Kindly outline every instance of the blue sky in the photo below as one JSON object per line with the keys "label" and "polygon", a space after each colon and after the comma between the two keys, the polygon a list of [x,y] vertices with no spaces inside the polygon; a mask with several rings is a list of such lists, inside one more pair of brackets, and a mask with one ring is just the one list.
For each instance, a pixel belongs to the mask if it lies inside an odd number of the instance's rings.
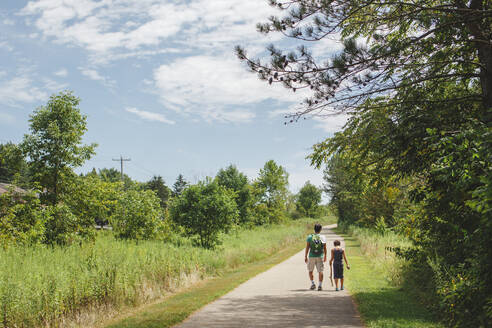
{"label": "blue sky", "polygon": [[[297,45],[277,35],[264,36],[256,32],[256,23],[265,21],[271,14],[280,14],[264,0],[190,0],[186,1],[130,0],[1,0],[0,6],[0,142],[20,142],[28,129],[28,115],[38,106],[45,104],[50,95],[69,88],[82,100],[80,108],[89,119],[85,142],[98,142],[97,155],[77,171],[86,172],[92,168],[119,167],[119,163],[111,160],[121,155],[132,159],[124,164],[125,173],[140,181],[146,181],[154,175],[161,175],[169,186],[181,172],[188,181],[195,182],[207,176],[214,176],[219,169],[233,163],[252,180],[267,160],[273,159],[289,171],[290,188],[294,193],[308,180],[319,186],[322,182],[322,173],[311,168],[305,158],[313,144],[330,136],[343,125],[345,117],[314,118],[294,124],[284,125],[283,115],[296,108],[303,99],[302,93],[293,93],[279,86],[271,86],[257,79],[234,55],[234,45],[244,45],[250,55],[263,56],[265,47],[272,42],[288,48]],[[314,55],[324,56],[340,49],[337,42],[328,40],[314,45]]]}

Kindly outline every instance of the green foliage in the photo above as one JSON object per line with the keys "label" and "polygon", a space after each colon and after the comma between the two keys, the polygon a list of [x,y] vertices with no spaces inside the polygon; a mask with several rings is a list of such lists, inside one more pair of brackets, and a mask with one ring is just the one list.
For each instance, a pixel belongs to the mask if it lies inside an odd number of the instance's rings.
{"label": "green foliage", "polygon": [[130,178],[127,174],[123,173],[123,179],[122,179],[120,171],[114,168],[101,168],[103,169],[99,169],[97,174],[103,181],[110,182],[123,182],[124,188],[126,190],[135,186],[137,183]]}
{"label": "green foliage", "polygon": [[[153,240],[136,243],[114,238],[110,232],[99,233],[94,242],[84,242],[80,245],[47,247],[40,245],[33,247],[11,247],[5,250],[0,249],[0,327],[33,327],[70,325],[70,318],[75,316],[82,318],[101,317],[101,305],[104,309],[111,308],[119,309],[125,306],[135,306],[161,298],[165,294],[189,283],[188,277],[203,278],[207,276],[220,274],[226,270],[236,268],[240,265],[257,261],[268,257],[289,245],[302,241],[305,237],[306,221],[295,221],[296,224],[261,227],[239,231],[224,237],[224,246],[218,249],[210,250],[186,244],[180,246]],[[82,321],[77,325],[91,326],[95,323]]]}
{"label": "green foliage", "polygon": [[81,242],[84,236],[90,238],[94,236],[94,231],[89,227],[81,225],[78,217],[73,214],[69,206],[63,203],[58,203],[55,205],[49,205],[45,207],[48,215],[45,225],[45,230],[44,241],[49,244],[68,245],[77,241]]}
{"label": "green foliage", "polygon": [[94,224],[102,225],[106,225],[114,212],[117,201],[119,198],[123,188],[121,182],[108,182],[103,180],[97,175],[88,174],[90,175],[74,178],[74,184],[70,187],[71,191],[65,198],[65,202],[70,208],[73,214],[79,218],[79,224],[87,229],[92,229]]}
{"label": "green foliage", "polygon": [[114,213],[110,221],[116,237],[126,239],[145,240],[155,238],[158,234],[163,225],[161,208],[159,199],[153,191],[149,190],[143,191],[133,190],[129,190],[118,199]]}
{"label": "green foliage", "polygon": [[[240,47],[236,48],[237,56],[248,64],[251,70],[270,84],[277,83],[293,91],[300,89],[311,90],[303,109],[289,116],[292,122],[309,113],[314,114],[356,110],[369,99],[390,93],[396,96],[397,103],[419,106],[427,101],[437,101],[424,93],[417,99],[412,92],[426,85],[437,91],[447,84],[459,86],[460,92],[447,91],[438,101],[442,104],[482,105],[481,113],[488,122],[492,122],[492,113],[486,111],[492,107],[492,44],[476,40],[488,40],[492,32],[491,2],[482,0],[462,1],[435,1],[417,0],[410,2],[400,0],[394,1],[297,0],[289,1],[273,0],[269,3],[284,12],[282,17],[272,15],[267,23],[258,24],[258,30],[263,33],[278,33],[298,40],[299,46],[294,51],[290,46],[283,50],[271,44],[267,49],[270,58],[264,60],[248,57],[246,51]],[[324,54],[314,55],[309,46],[332,38],[341,39],[341,50],[333,52],[331,48]],[[374,103],[372,109],[378,108]]]}
{"label": "green foliage", "polygon": [[162,209],[166,209],[167,208],[167,204],[172,192],[169,187],[166,186],[164,181],[162,177],[160,176],[153,176],[153,178],[146,183],[145,182],[144,188],[150,190],[154,191],[159,198],[160,200],[160,204]]}
{"label": "green foliage", "polygon": [[95,144],[87,145],[81,145],[83,135],[86,130],[86,116],[82,115],[78,107],[80,100],[67,91],[51,96],[46,106],[42,106],[36,109],[30,117],[30,128],[31,134],[24,136],[22,148],[29,158],[29,164],[33,172],[33,180],[39,183],[45,192],[42,197],[45,204],[56,205],[66,191],[67,183],[74,175],[72,169],[81,165],[94,154]]}
{"label": "green foliage", "polygon": [[269,160],[260,171],[257,179],[253,184],[253,196],[255,201],[254,214],[256,224],[275,223],[280,222],[286,218],[286,208],[288,197],[288,174],[284,168],[276,163],[272,160]]}
{"label": "green foliage", "polygon": [[0,182],[7,182],[9,183],[14,182],[22,187],[26,187],[29,183],[28,168],[27,163],[22,153],[21,148],[17,145],[10,142],[5,144],[0,144]]}
{"label": "green foliage", "polygon": [[170,209],[170,217],[177,225],[181,226],[185,233],[189,236],[196,237],[199,245],[205,248],[213,248],[220,243],[219,236],[220,232],[227,232],[238,222],[238,210],[234,199],[235,195],[233,191],[225,187],[220,185],[215,181],[208,180],[188,187],[183,191],[182,195],[174,199]]}
{"label": "green foliage", "polygon": [[13,190],[0,195],[0,246],[6,247],[10,245],[31,245],[41,242],[44,236],[45,228],[44,224],[48,218],[47,211],[42,208],[39,200],[34,192],[28,192],[24,194],[17,193]]}
{"label": "green foliage", "polygon": [[[366,327],[379,328],[395,327],[404,328],[432,328],[444,327],[444,325],[438,322],[438,317],[432,314],[428,306],[432,304],[434,300],[425,295],[426,304],[419,303],[416,293],[424,291],[429,286],[416,281],[410,285],[404,279],[405,271],[409,269],[420,269],[399,258],[388,249],[392,247],[411,247],[411,241],[401,235],[389,232],[383,236],[371,229],[349,226],[344,229],[350,235],[344,236],[346,251],[351,269],[346,271],[346,285],[357,302],[359,311]],[[421,272],[423,280],[428,279],[429,275]]]}
{"label": "green foliage", "polygon": [[236,193],[236,197],[235,200],[237,204],[239,211],[239,223],[243,225],[249,224],[252,219],[251,216],[251,207],[253,206],[252,187],[249,185],[247,176],[239,171],[234,165],[229,165],[226,169],[222,169],[217,173],[216,178],[218,184],[225,187],[230,189]]}
{"label": "green foliage", "polygon": [[308,181],[307,181],[303,187],[302,187],[297,196],[296,208],[303,214],[308,217],[313,217],[317,216],[319,203],[321,202],[321,195],[322,191]]}
{"label": "green foliage", "polygon": [[188,184],[188,183],[184,178],[182,174],[179,174],[174,184],[173,183],[173,188],[172,192],[173,196],[180,196],[181,194]]}

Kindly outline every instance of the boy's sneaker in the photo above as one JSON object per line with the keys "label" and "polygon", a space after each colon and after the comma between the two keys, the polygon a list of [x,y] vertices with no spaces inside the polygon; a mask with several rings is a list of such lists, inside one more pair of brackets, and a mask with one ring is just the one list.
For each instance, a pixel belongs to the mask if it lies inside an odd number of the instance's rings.
{"label": "boy's sneaker", "polygon": [[336,291],[339,291],[338,287],[336,287]]}
{"label": "boy's sneaker", "polygon": [[340,290],[344,290],[344,289],[343,285]]}
{"label": "boy's sneaker", "polygon": [[322,291],[322,287],[320,284],[318,287],[318,291]]}
{"label": "boy's sneaker", "polygon": [[310,288],[311,290],[315,290],[316,287],[315,284],[312,284]]}

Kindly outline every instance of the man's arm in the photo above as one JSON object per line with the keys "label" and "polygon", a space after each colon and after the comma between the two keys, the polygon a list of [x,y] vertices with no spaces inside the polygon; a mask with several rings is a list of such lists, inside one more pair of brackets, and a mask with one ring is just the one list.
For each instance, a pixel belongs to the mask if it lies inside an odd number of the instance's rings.
{"label": "man's arm", "polygon": [[343,250],[342,255],[343,253],[343,257],[345,261],[347,268],[348,269],[350,269],[350,267],[347,260],[345,253],[345,250]]}
{"label": "man's arm", "polygon": [[323,262],[326,262],[327,260],[327,250],[326,243],[323,244],[324,252],[324,258]]}
{"label": "man's arm", "polygon": [[334,259],[334,251],[335,250],[331,249],[331,258],[329,263],[330,265],[331,266]]}
{"label": "man's arm", "polygon": [[305,254],[305,263],[307,263],[308,259],[308,254],[310,247],[310,243],[308,242],[306,243]]}

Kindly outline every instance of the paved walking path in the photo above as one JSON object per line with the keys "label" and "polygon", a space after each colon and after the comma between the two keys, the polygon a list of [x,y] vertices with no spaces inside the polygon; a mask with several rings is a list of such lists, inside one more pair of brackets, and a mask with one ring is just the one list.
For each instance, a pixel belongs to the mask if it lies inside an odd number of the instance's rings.
{"label": "paved walking path", "polygon": [[[283,327],[323,327],[358,328],[364,327],[356,311],[351,298],[345,290],[336,292],[330,283],[328,260],[325,266],[325,280],[323,284],[324,291],[309,291],[310,284],[304,259],[304,249],[287,260],[256,276],[217,300],[209,304],[193,314],[177,327]],[[323,228],[322,234],[326,235],[328,250],[332,247],[334,239],[340,239],[344,247],[342,238],[336,235],[329,229],[337,226],[331,225]],[[315,269],[315,280],[317,283],[317,274]]]}

